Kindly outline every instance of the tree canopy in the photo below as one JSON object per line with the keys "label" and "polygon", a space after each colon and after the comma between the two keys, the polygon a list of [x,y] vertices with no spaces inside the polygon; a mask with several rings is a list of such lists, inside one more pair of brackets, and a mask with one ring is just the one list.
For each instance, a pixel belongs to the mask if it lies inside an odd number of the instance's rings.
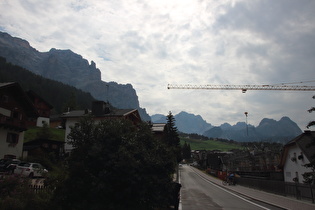
{"label": "tree canopy", "polygon": [[166,145],[154,138],[150,128],[146,123],[142,123],[136,126],[129,121],[120,119],[112,120],[105,120],[95,124],[91,118],[85,118],[73,127],[69,135],[70,143],[75,147],[69,158],[69,176],[62,187],[57,190],[55,201],[65,209],[151,209],[159,207],[166,207],[169,203],[169,198],[172,188],[172,175],[175,171],[174,160],[171,153],[167,150]]}

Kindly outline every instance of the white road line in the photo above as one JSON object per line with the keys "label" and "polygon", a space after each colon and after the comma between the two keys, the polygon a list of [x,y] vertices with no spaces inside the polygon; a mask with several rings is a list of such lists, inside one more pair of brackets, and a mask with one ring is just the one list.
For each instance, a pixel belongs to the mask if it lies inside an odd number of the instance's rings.
{"label": "white road line", "polygon": [[213,183],[202,176],[195,171],[193,170],[195,173],[205,181],[218,188],[230,194],[243,200],[246,202],[247,202],[261,208],[266,210],[270,210],[270,209],[255,203],[248,200],[238,195],[223,188],[218,185]]}

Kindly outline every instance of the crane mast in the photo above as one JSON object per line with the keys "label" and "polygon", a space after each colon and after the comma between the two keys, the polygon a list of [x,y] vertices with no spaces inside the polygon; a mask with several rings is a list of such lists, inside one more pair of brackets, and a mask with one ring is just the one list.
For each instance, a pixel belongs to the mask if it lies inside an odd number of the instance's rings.
{"label": "crane mast", "polygon": [[170,89],[199,89],[220,90],[240,90],[244,93],[248,90],[273,90],[292,91],[315,91],[315,86],[310,86],[290,85],[192,85],[188,84],[184,85],[178,84],[168,84],[167,88]]}

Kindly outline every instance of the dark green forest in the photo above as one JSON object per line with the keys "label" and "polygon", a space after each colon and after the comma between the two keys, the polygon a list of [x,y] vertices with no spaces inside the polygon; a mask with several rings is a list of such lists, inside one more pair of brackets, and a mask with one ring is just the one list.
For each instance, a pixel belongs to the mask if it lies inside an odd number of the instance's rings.
{"label": "dark green forest", "polygon": [[33,73],[28,70],[16,65],[6,62],[6,58],[0,57],[0,83],[11,82],[16,82],[20,84],[24,91],[32,90],[41,97],[54,107],[52,111],[53,114],[58,114],[63,112],[70,108],[71,110],[76,109],[80,109],[91,108],[92,102],[95,100],[90,93],[85,92],[74,87],[53,80],[47,79],[41,76],[37,75]]}

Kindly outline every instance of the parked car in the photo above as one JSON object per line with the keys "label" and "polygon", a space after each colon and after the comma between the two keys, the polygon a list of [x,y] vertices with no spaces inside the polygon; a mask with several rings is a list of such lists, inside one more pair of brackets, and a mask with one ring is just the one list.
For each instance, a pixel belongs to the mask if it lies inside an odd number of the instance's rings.
{"label": "parked car", "polygon": [[21,161],[17,159],[1,159],[0,162],[0,171],[3,172],[12,174],[14,171],[16,167],[20,162],[21,164]]}
{"label": "parked car", "polygon": [[48,171],[39,163],[33,163],[25,162],[21,162],[21,163],[17,165],[16,169],[14,170],[14,174],[23,176],[32,178],[35,177],[41,177],[45,176],[45,175]]}

